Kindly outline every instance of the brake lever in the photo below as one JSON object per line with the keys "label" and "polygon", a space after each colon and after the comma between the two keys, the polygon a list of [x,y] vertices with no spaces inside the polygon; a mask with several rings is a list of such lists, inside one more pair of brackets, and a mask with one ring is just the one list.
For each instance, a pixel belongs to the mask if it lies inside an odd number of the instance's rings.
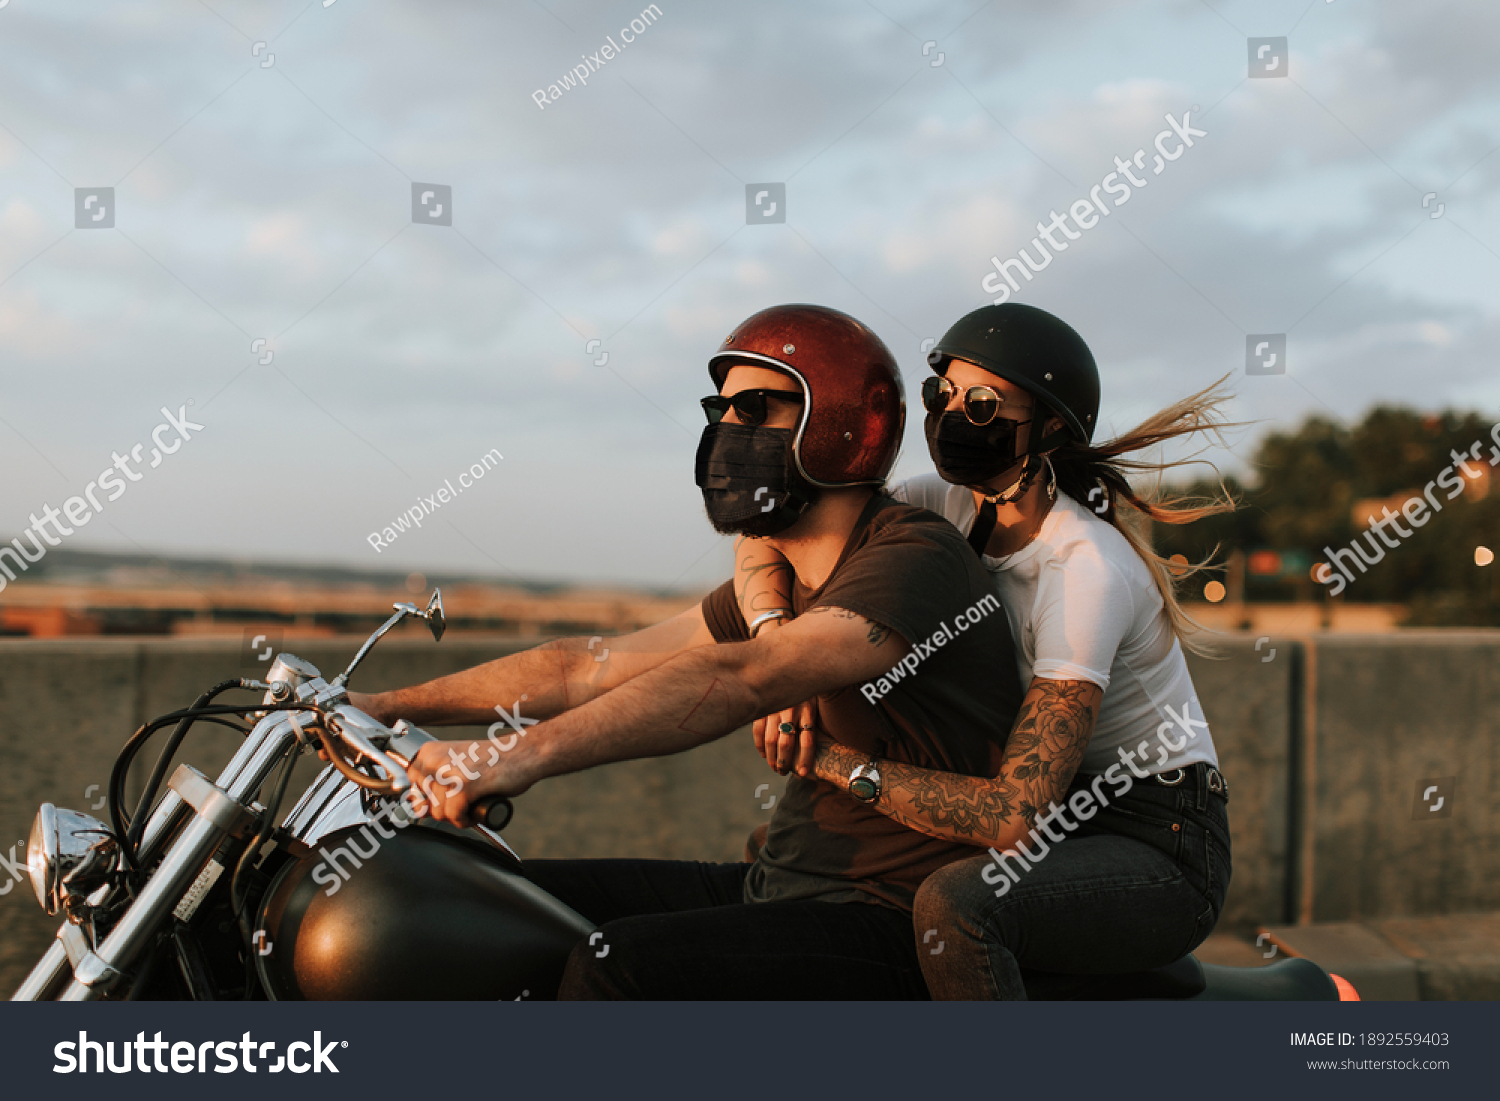
{"label": "brake lever", "polygon": [[402,794],[412,786],[405,768],[379,749],[347,721],[340,722],[337,716],[328,716],[326,725],[356,751],[386,772],[393,794]]}

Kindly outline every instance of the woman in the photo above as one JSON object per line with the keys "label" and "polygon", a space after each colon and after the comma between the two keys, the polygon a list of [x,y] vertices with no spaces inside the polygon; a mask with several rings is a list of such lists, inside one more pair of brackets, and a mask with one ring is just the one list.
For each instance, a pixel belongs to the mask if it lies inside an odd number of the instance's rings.
{"label": "woman", "polygon": [[[985,780],[866,759],[816,733],[816,701],[755,723],[755,742],[774,769],[818,776],[868,799],[873,770],[876,807],[915,830],[989,849],[986,853],[945,866],[925,881],[915,903],[915,932],[929,990],[938,999],[1024,999],[1022,972],[1082,975],[1131,972],[1166,965],[1193,950],[1211,931],[1223,906],[1230,873],[1227,791],[1183,654],[1197,626],[1177,603],[1169,568],[1116,510],[1178,524],[1235,507],[1232,501],[1151,500],[1137,495],[1126,480],[1126,470],[1161,472],[1177,465],[1124,459],[1123,455],[1200,431],[1217,432],[1223,381],[1177,403],[1110,443],[1091,445],[1100,400],[1098,371],[1083,338],[1059,319],[1033,307],[1008,303],[976,310],[953,326],[928,358],[936,374],[923,385],[927,440],[937,472],[893,487],[897,499],[938,512],[960,528],[991,571],[1016,644],[1022,682],[1029,686],[997,776]],[[774,630],[789,617],[791,574],[785,560],[751,538],[736,550],[746,622]]]}

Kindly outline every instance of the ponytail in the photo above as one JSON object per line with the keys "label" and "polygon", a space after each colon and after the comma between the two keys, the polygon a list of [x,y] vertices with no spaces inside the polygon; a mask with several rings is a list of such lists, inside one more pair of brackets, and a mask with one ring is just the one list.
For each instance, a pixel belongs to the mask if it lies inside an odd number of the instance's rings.
{"label": "ponytail", "polygon": [[[1227,391],[1228,374],[1213,384],[1156,413],[1131,430],[1107,442],[1091,445],[1072,439],[1049,453],[1061,490],[1117,528],[1140,557],[1153,577],[1173,632],[1186,649],[1203,656],[1215,656],[1212,647],[1197,641],[1196,636],[1209,630],[1183,610],[1176,593],[1174,574],[1183,578],[1211,568],[1211,557],[1186,565],[1172,563],[1156,554],[1150,546],[1149,521],[1183,525],[1211,515],[1233,511],[1240,505],[1220,479],[1221,497],[1203,498],[1161,495],[1160,481],[1164,472],[1203,461],[1192,457],[1170,463],[1120,457],[1201,431],[1223,443],[1222,430],[1239,424],[1224,421],[1220,408],[1232,395]],[[1155,485],[1139,495],[1127,479],[1128,472],[1146,472],[1155,475]]]}

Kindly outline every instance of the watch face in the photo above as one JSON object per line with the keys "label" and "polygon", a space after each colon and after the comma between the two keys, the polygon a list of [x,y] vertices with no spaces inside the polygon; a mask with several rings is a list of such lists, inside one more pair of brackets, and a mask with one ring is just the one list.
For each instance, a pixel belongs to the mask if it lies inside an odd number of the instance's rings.
{"label": "watch face", "polygon": [[869,801],[874,799],[878,793],[876,785],[872,780],[866,777],[859,777],[851,782],[850,791],[853,796],[863,801]]}

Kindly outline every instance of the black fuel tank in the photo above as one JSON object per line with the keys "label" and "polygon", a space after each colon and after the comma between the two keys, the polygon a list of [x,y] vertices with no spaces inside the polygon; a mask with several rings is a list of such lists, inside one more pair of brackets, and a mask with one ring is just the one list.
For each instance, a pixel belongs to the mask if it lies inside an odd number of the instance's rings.
{"label": "black fuel tank", "polygon": [[262,903],[259,923],[271,952],[256,961],[269,996],[283,1000],[480,1000],[549,999],[555,997],[570,950],[595,929],[591,923],[511,869],[501,854],[477,839],[471,840],[434,828],[406,828],[381,839],[370,826],[341,829],[322,838],[312,856],[288,862],[273,879]]}

